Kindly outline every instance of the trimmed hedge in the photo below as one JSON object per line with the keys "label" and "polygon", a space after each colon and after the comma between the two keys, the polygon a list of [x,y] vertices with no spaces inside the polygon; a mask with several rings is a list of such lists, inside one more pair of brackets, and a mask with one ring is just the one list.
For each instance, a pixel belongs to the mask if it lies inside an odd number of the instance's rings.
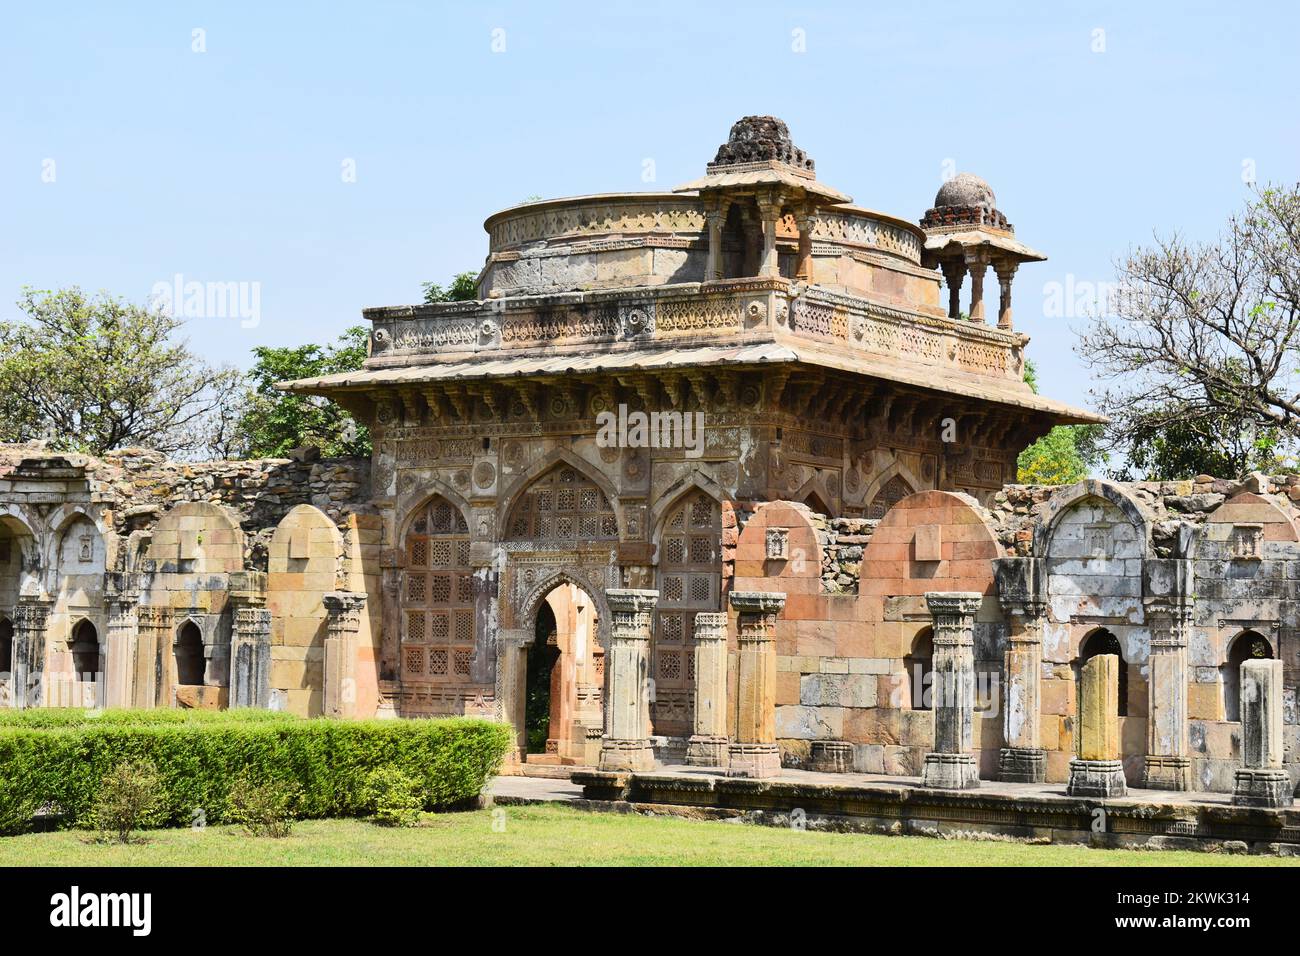
{"label": "trimmed hedge", "polygon": [[499,766],[513,738],[507,725],[474,718],[372,721],[228,719],[125,724],[96,718],[80,725],[51,729],[0,726],[0,832],[19,832],[29,825],[32,811],[44,807],[57,812],[63,825],[85,825],[105,774],[124,760],[147,759],[156,767],[165,790],[157,820],[161,825],[189,825],[200,811],[209,824],[227,821],[231,785],[243,774],[256,782],[279,781],[300,789],[296,815],[305,818],[360,816],[366,814],[365,777],[378,767],[398,768],[418,781],[425,809],[447,807],[477,796]]}
{"label": "trimmed hedge", "polygon": [[144,725],[194,723],[239,723],[300,720],[297,715],[285,712],[248,708],[229,710],[162,709],[116,709],[91,710],[79,708],[30,708],[21,710],[0,709],[0,727],[22,727],[34,729],[50,729],[91,725],[116,724]]}

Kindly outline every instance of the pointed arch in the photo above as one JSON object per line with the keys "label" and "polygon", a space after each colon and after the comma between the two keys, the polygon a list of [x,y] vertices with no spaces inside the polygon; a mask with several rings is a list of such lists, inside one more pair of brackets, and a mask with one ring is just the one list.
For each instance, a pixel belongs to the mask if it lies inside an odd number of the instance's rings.
{"label": "pointed arch", "polygon": [[819,488],[811,481],[797,493],[796,499],[810,509],[818,514],[830,517],[836,517],[835,513],[822,496]]}
{"label": "pointed arch", "polygon": [[473,511],[467,500],[448,484],[435,477],[420,478],[419,487],[419,497],[414,499],[407,509],[398,527],[397,541],[404,541],[412,523],[434,499],[440,496],[460,512],[472,537],[474,536]]}
{"label": "pointed arch", "polygon": [[[923,490],[923,484],[912,471],[896,457],[868,486],[862,498],[867,517],[882,517],[885,511],[903,497]],[[877,500],[884,493],[890,498],[887,503],[883,497],[879,503],[884,506],[881,514],[873,515],[872,510],[877,506]]]}
{"label": "pointed arch", "polygon": [[720,506],[725,502],[734,503],[734,497],[728,493],[725,487],[697,467],[685,474],[669,485],[650,508],[648,516],[649,523],[648,530],[657,556],[652,560],[657,563],[662,530],[666,518],[688,495],[697,490],[702,491],[714,499]]}
{"label": "pointed arch", "polygon": [[593,465],[567,448],[556,448],[528,467],[516,478],[499,498],[496,515],[498,541],[509,539],[509,520],[517,505],[524,497],[533,484],[559,466],[568,465],[601,490],[610,506],[620,534],[625,525],[617,490],[609,478]]}
{"label": "pointed arch", "polygon": [[1116,507],[1137,531],[1143,555],[1150,555],[1151,531],[1151,519],[1145,508],[1122,488],[1108,481],[1096,479],[1088,479],[1061,489],[1048,500],[1046,507],[1034,529],[1034,554],[1043,557],[1050,557],[1050,546],[1057,525],[1076,505],[1090,498],[1100,499]]}
{"label": "pointed arch", "polygon": [[532,628],[540,605],[557,586],[566,583],[574,585],[591,599],[597,610],[597,639],[602,649],[608,647],[608,630],[610,623],[610,615],[603,587],[593,587],[582,570],[571,567],[560,567],[536,581],[520,603],[515,622],[519,628]]}

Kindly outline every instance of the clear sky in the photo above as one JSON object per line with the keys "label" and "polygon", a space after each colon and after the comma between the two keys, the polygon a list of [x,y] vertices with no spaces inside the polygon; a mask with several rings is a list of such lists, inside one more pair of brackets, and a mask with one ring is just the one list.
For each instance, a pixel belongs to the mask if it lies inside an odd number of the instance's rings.
{"label": "clear sky", "polygon": [[[670,187],[699,175],[737,117],[755,112],[781,116],[824,180],[864,205],[917,221],[948,170],[971,171],[988,179],[1021,240],[1049,254],[1049,262],[1023,267],[1016,283],[1016,326],[1031,334],[1043,392],[1086,405],[1091,382],[1071,346],[1084,320],[1055,314],[1050,293],[1112,279],[1114,258],[1159,230],[1210,238],[1247,195],[1244,171],[1263,182],[1300,180],[1300,116],[1295,48],[1300,12],[1292,3],[709,3],[520,4],[184,2],[18,4],[6,0],[0,14],[0,316],[13,319],[20,286],[79,285],[145,301],[160,281],[257,282],[260,320],[192,318],[189,338],[209,359],[247,366],[251,346],[324,341],[358,320],[361,307],[418,302],[421,282],[480,267],[486,253],[485,216],[526,197]],[[651,159],[655,182],[642,181]]]}

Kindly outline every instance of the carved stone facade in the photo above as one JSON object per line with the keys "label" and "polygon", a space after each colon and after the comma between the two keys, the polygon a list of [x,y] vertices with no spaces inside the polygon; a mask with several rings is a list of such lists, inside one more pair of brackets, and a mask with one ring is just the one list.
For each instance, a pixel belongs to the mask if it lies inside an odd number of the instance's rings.
{"label": "carved stone facade", "polygon": [[[1298,777],[1295,683],[1300,479],[1032,488],[1011,487],[1018,452],[1053,425],[1095,417],[1032,393],[1023,382],[1025,336],[1011,328],[1010,288],[1016,265],[1042,258],[1017,240],[986,184],[967,176],[944,187],[920,225],[870,211],[820,181],[779,120],[753,116],[738,123],[703,177],[670,193],[620,194],[522,204],[488,218],[488,252],[476,301],[370,309],[371,353],[362,369],[283,386],[336,399],[370,427],[375,452],[368,462],[230,462],[172,466],[138,450],[85,461],[9,448],[0,480],[0,649],[11,677],[0,688],[15,707],[80,701],[190,707],[261,706],[348,717],[471,714],[509,721],[518,733],[514,763],[625,767],[688,762],[761,777],[791,767],[928,777],[939,786],[970,787],[980,780],[1065,783],[1080,752],[1081,681],[1093,658],[1116,682],[1089,686],[1116,713],[1104,722],[1106,785],[1231,791],[1242,766],[1243,713],[1256,737],[1282,713],[1282,757],[1248,765],[1275,793],[1277,772]],[[1261,658],[1290,662],[1281,676],[1247,682],[1268,701],[1243,700],[1243,663]],[[983,273],[992,265],[1004,293],[997,321],[981,321]]]}

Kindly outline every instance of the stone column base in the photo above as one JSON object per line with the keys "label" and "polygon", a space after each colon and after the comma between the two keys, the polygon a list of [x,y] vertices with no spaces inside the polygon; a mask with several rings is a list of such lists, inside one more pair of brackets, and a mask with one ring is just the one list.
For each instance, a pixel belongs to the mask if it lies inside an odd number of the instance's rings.
{"label": "stone column base", "polygon": [[1076,758],[1070,761],[1070,776],[1067,792],[1070,796],[1083,796],[1108,798],[1127,796],[1127,787],[1123,771],[1122,760],[1084,760]]}
{"label": "stone column base", "polygon": [[1232,800],[1234,806],[1275,808],[1291,806],[1293,801],[1293,789],[1288,772],[1280,769],[1238,769],[1235,775],[1235,784]]}
{"label": "stone column base", "polygon": [[974,754],[929,753],[925,755],[922,778],[922,786],[940,789],[973,789],[981,786]]}
{"label": "stone column base", "polygon": [[1014,748],[1003,748],[1000,752],[998,777],[1001,782],[1044,783],[1046,779],[1046,751],[1042,749],[1012,747]]}
{"label": "stone column base", "polygon": [[648,739],[630,740],[605,737],[602,741],[598,765],[598,769],[604,771],[644,771],[653,769],[656,764],[651,743]]}
{"label": "stone column base", "polygon": [[724,736],[702,735],[697,734],[689,738],[686,751],[685,762],[687,766],[725,768],[728,764],[728,738]]}
{"label": "stone column base", "polygon": [[1193,790],[1190,757],[1163,755],[1146,755],[1143,785],[1149,789],[1155,789],[1181,791]]}
{"label": "stone column base", "polygon": [[779,775],[781,767],[779,749],[776,744],[740,743],[732,742],[728,748],[728,763],[726,775],[730,777],[770,777]]}
{"label": "stone column base", "polygon": [[810,757],[807,769],[815,772],[836,773],[853,773],[854,749],[853,745],[843,740],[818,740],[811,743]]}

